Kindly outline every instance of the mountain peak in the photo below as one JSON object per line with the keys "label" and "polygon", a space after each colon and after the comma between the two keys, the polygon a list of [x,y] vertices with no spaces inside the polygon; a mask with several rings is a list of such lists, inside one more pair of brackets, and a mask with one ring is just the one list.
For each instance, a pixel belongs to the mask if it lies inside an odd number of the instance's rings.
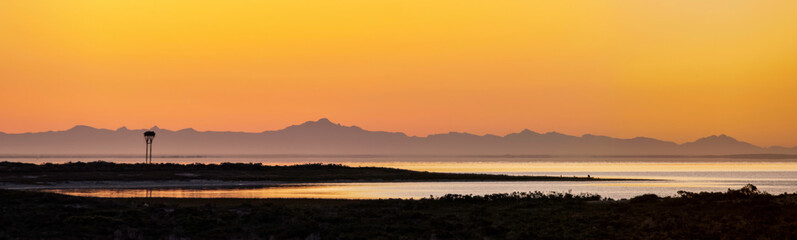
{"label": "mountain peak", "polygon": [[523,129],[522,131],[515,133],[511,133],[504,136],[504,137],[511,138],[525,138],[532,137],[538,135],[539,135],[539,133],[532,131],[528,129]]}
{"label": "mountain peak", "polygon": [[599,138],[606,139],[611,138],[611,137],[600,135],[588,134],[584,134],[580,137],[583,138]]}
{"label": "mountain peak", "polygon": [[67,130],[68,131],[78,131],[91,130],[95,130],[97,129],[89,126],[83,125],[75,125],[75,126]]}
{"label": "mountain peak", "polygon": [[722,134],[720,135],[714,135],[702,138],[699,139],[693,142],[688,142],[680,145],[690,149],[691,153],[712,154],[716,154],[718,151],[728,155],[729,153],[736,154],[757,153],[765,150],[746,142],[739,141],[732,137]]}
{"label": "mountain peak", "polygon": [[695,143],[701,142],[712,143],[716,142],[716,143],[720,142],[731,143],[739,142],[739,141],[732,137],[722,134],[720,135],[713,135],[696,140]]}
{"label": "mountain peak", "polygon": [[528,129],[525,129],[520,132],[518,133],[523,134],[531,134],[535,135],[539,133],[537,133]]}
{"label": "mountain peak", "polygon": [[292,125],[282,130],[295,131],[314,131],[332,129],[351,129],[349,128],[360,129],[355,127],[345,127],[340,124],[332,122],[326,118],[322,118],[316,121],[308,121],[298,125]]}
{"label": "mountain peak", "polygon": [[316,123],[332,124],[333,124],[329,119],[325,118],[322,118],[316,121]]}
{"label": "mountain peak", "polygon": [[543,135],[554,136],[567,136],[567,135],[560,133],[556,131],[550,131],[552,132],[548,132]]}
{"label": "mountain peak", "polygon": [[184,129],[178,130],[178,132],[184,132],[182,133],[189,132],[198,132],[195,129],[191,128],[186,128]]}
{"label": "mountain peak", "polygon": [[297,126],[310,126],[314,127],[333,126],[340,126],[340,124],[336,124],[330,121],[330,120],[326,118],[322,118],[316,121],[308,121],[303,123],[303,124]]}

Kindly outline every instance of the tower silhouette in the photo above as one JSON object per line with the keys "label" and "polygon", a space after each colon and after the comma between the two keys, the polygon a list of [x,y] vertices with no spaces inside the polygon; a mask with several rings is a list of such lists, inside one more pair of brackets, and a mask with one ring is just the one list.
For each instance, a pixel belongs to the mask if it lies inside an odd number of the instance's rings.
{"label": "tower silhouette", "polygon": [[155,132],[153,131],[146,131],[144,134],[146,144],[145,157],[145,164],[151,164],[152,162],[152,143],[155,136]]}

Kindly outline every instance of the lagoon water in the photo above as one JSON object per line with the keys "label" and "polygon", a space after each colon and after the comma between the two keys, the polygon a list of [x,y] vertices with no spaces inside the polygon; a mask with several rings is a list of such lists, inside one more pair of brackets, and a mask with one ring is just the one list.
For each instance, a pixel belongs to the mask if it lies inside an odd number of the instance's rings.
{"label": "lagoon water", "polygon": [[[153,162],[204,163],[237,162],[260,162],[265,164],[286,165],[309,163],[337,163],[353,166],[367,166],[390,167],[422,171],[521,175],[576,176],[634,179],[650,179],[655,181],[602,181],[506,182],[433,182],[341,183],[288,184],[254,188],[195,188],[179,189],[167,188],[145,189],[53,189],[49,191],[82,196],[113,197],[247,198],[339,198],[352,199],[419,198],[449,194],[470,194],[479,195],[495,193],[526,192],[530,191],[588,193],[616,199],[628,198],[648,193],[664,196],[673,196],[680,190],[697,192],[702,191],[725,191],[730,188],[737,189],[749,183],[757,186],[760,190],[775,194],[797,192],[797,159],[778,160],[701,158],[534,158],[422,157],[249,157],[245,158],[156,158]],[[19,159],[0,159],[0,161],[43,162],[93,161],[100,160],[115,162],[136,162],[140,160],[135,158],[52,158],[40,159],[23,158]]]}

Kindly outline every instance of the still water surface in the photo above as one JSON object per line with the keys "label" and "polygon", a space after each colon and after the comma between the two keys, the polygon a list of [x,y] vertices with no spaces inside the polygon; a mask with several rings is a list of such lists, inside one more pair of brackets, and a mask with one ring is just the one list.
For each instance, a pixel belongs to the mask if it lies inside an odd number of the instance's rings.
{"label": "still water surface", "polygon": [[[390,167],[422,171],[468,173],[508,174],[512,175],[585,176],[615,178],[652,179],[657,181],[548,182],[411,182],[292,184],[255,188],[243,188],[131,189],[55,189],[51,191],[80,196],[124,197],[239,198],[336,198],[359,199],[397,198],[419,198],[449,194],[470,194],[479,195],[495,193],[524,192],[529,191],[587,193],[595,194],[616,199],[627,198],[647,193],[663,196],[673,196],[678,190],[693,191],[725,191],[730,188],[737,189],[748,183],[756,185],[760,190],[772,193],[797,192],[797,161],[791,160],[766,161],[731,159],[699,159],[677,158],[634,159],[586,158],[529,158],[525,159],[477,158],[323,158],[192,158],[154,159],[164,162],[190,163],[195,162],[213,163],[224,162],[260,162],[267,164],[287,165],[306,163],[339,163],[352,166],[369,166]],[[52,159],[43,159],[47,162],[93,161],[98,159]],[[117,162],[134,162],[138,159],[121,158],[102,160]],[[15,159],[19,161],[33,162],[30,159]]]}

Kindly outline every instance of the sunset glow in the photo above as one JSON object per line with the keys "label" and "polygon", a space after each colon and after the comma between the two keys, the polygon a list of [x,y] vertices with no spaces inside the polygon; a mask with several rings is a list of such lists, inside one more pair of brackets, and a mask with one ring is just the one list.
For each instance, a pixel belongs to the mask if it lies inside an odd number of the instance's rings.
{"label": "sunset glow", "polygon": [[338,0],[250,1],[127,1],[0,1],[0,131],[10,133],[67,129],[78,124],[114,129],[120,127],[219,130],[260,132],[325,117],[345,125],[356,125],[369,130],[398,131],[417,136],[452,131],[501,135],[528,129],[539,132],[555,131],[577,135],[588,133],[626,138],[645,136],[682,143],[710,135],[723,133],[757,145],[797,145],[797,4],[794,0],[546,1],[509,0],[501,1]]}

